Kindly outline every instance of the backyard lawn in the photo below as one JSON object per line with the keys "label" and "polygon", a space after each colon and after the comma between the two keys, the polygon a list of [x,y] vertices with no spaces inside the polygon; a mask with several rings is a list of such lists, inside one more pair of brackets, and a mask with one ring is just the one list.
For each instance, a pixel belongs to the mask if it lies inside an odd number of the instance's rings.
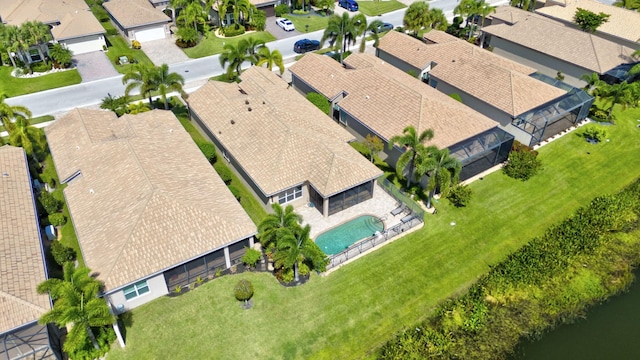
{"label": "backyard lawn", "polygon": [[[391,243],[324,277],[313,275],[308,284],[295,288],[283,288],[271,274],[249,273],[221,277],[177,298],[161,298],[132,311],[126,331],[127,349],[113,348],[108,359],[201,358],[235,359],[239,358],[344,359],[372,357],[374,351],[395,333],[429,315],[436,304],[464,289],[496,263],[553,224],[561,220],[596,196],[617,191],[640,175],[640,132],[636,119],[640,119],[640,109],[630,109],[617,119],[617,125],[609,127],[611,141],[592,146],[574,132],[538,150],[545,169],[528,181],[523,182],[506,177],[502,172],[495,172],[471,184],[474,196],[468,208],[456,208],[443,201],[439,202],[437,215],[427,215],[424,228]],[[252,281],[255,290],[253,310],[242,310],[233,296],[233,287],[240,278]]]}
{"label": "backyard lawn", "polygon": [[275,40],[274,36],[264,30],[263,32],[259,32],[247,33],[240,36],[229,38],[219,38],[212,32],[209,33],[207,37],[203,38],[199,44],[192,48],[184,49],[184,52],[191,58],[199,58],[221,53],[223,52],[223,48],[225,44],[230,44],[237,45],[240,40],[244,38],[251,37],[257,38],[264,41],[266,43]]}
{"label": "backyard lawn", "polygon": [[375,16],[390,12],[401,9],[407,6],[398,1],[394,0],[384,1],[358,0],[359,11],[368,16]]}
{"label": "backyard lawn", "polygon": [[76,69],[59,72],[32,78],[16,78],[10,75],[14,67],[8,66],[0,66],[0,93],[4,93],[9,97],[13,97],[71,85],[78,84],[81,82],[81,77]]}
{"label": "backyard lawn", "polygon": [[117,71],[123,74],[126,74],[133,64],[120,65],[116,65],[116,62],[120,56],[125,56],[133,58],[139,63],[153,65],[152,61],[147,56],[142,49],[135,49],[131,48],[129,43],[120,35],[112,35],[107,37],[109,48],[106,54]]}

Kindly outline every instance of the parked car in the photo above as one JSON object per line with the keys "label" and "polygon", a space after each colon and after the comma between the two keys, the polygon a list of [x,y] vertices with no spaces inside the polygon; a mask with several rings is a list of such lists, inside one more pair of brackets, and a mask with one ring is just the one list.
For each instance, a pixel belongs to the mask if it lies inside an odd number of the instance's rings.
{"label": "parked car", "polygon": [[339,6],[348,10],[349,11],[358,11],[359,7],[357,1],[353,0],[339,0]]}
{"label": "parked car", "polygon": [[393,30],[394,26],[393,24],[385,22],[378,26],[377,32],[380,33],[388,31]]}
{"label": "parked car", "polygon": [[294,52],[299,53],[305,53],[311,51],[318,50],[320,47],[320,42],[316,40],[304,39],[302,39],[295,42],[294,47]]}
{"label": "parked car", "polygon": [[287,31],[291,31],[295,30],[295,26],[294,25],[289,19],[285,18],[280,18],[276,20],[276,24],[284,30]]}

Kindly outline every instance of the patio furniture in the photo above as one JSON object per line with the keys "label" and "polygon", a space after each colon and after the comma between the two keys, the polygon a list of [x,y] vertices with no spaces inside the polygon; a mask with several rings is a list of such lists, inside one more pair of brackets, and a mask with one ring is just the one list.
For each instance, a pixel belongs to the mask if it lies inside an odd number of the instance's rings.
{"label": "patio furniture", "polygon": [[403,212],[407,204],[401,203],[401,205],[395,209],[391,211],[391,213],[394,217],[395,216]]}
{"label": "patio furniture", "polygon": [[411,221],[412,219],[413,221],[414,215],[412,214],[410,214],[406,216],[401,219],[401,221],[403,224]]}

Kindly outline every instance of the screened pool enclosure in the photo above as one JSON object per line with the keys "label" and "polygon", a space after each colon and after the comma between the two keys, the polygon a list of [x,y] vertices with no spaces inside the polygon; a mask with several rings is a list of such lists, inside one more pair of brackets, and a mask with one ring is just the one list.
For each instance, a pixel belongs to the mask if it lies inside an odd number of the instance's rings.
{"label": "screened pool enclosure", "polygon": [[497,127],[481,133],[454,145],[449,147],[450,154],[461,162],[463,167],[460,176],[460,180],[465,180],[482,172],[507,160],[509,152],[514,140],[514,136]]}

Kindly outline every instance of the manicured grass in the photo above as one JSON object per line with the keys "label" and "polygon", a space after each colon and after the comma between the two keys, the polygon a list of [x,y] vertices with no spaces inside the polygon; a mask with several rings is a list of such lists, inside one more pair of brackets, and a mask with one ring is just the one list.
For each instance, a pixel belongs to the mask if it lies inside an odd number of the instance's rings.
{"label": "manicured grass", "polygon": [[0,93],[4,93],[9,97],[13,97],[71,85],[77,84],[81,82],[81,77],[76,69],[59,72],[32,78],[16,78],[10,75],[14,67],[8,66],[0,66]]}
{"label": "manicured grass", "polygon": [[324,29],[327,27],[329,16],[313,15],[301,15],[287,14],[285,17],[291,20],[294,24],[296,30],[302,33],[306,33]]}
{"label": "manicured grass", "polygon": [[[310,282],[298,288],[283,288],[270,274],[243,274],[223,277],[175,299],[162,298],[132,311],[132,324],[127,329],[127,348],[111,350],[109,359],[196,358],[265,358],[344,359],[372,357],[372,352],[404,327],[410,326],[429,315],[436,304],[463,290],[496,263],[553,224],[564,218],[596,196],[617,191],[640,175],[640,130],[636,127],[640,109],[630,109],[610,129],[611,141],[595,145],[589,144],[574,132],[540,149],[544,170],[525,183],[507,177],[500,171],[471,184],[474,196],[468,208],[454,208],[445,200],[439,202],[437,215],[427,215],[424,227],[373,252],[325,277],[313,276]],[[240,279],[252,280],[255,290],[255,307],[242,311],[233,297],[233,286]]]}
{"label": "manicured grass", "polygon": [[147,56],[142,49],[132,49],[127,41],[120,35],[107,36],[109,46],[108,51],[106,54],[117,71],[123,74],[126,74],[132,66],[132,64],[120,65],[116,65],[116,62],[120,56],[125,56],[132,57],[139,63],[153,65],[152,61]]}
{"label": "manicured grass", "polygon": [[199,44],[192,48],[184,49],[184,52],[191,58],[199,58],[221,53],[224,51],[223,46],[226,44],[230,44],[237,45],[240,40],[244,38],[251,37],[257,38],[264,41],[266,43],[277,39],[272,35],[265,31],[261,32],[256,32],[244,34],[240,36],[229,38],[218,38],[212,31],[206,36],[208,37],[203,38]]}
{"label": "manicured grass", "polygon": [[374,16],[379,15],[401,9],[407,7],[404,4],[395,0],[383,1],[377,1],[358,0],[359,11],[368,16]]}

